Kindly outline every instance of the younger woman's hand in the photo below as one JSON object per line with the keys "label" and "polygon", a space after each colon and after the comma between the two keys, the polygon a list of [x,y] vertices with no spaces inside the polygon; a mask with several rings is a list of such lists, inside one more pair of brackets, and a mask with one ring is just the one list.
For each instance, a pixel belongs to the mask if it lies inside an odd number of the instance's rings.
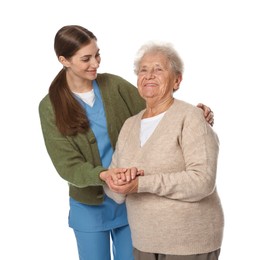
{"label": "younger woman's hand", "polygon": [[214,114],[212,110],[207,106],[201,103],[200,103],[196,106],[199,108],[203,110],[204,115],[207,122],[212,126],[214,125]]}
{"label": "younger woman's hand", "polygon": [[144,171],[143,170],[139,170],[135,167],[127,168],[125,172],[118,175],[119,178],[115,180],[114,179],[114,184],[117,185],[125,185],[125,184],[130,182],[136,178],[138,176],[142,176],[144,175]]}
{"label": "younger woman's hand", "polygon": [[115,183],[116,182],[118,181],[116,180],[123,179],[124,182],[126,178],[125,176],[125,172],[128,170],[125,168],[111,168],[113,169],[109,169],[106,171],[101,172],[99,176],[101,180],[105,181],[105,183],[108,179],[112,179]]}

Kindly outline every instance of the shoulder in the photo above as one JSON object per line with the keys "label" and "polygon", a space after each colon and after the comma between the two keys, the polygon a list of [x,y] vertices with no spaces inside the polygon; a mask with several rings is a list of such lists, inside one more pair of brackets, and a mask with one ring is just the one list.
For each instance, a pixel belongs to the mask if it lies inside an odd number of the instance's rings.
{"label": "shoulder", "polygon": [[48,93],[39,103],[39,108],[38,106],[39,110],[40,116],[44,114],[51,113],[53,113],[53,109],[49,95]]}
{"label": "shoulder", "polygon": [[204,114],[202,110],[196,106],[191,104],[184,101],[175,99],[175,101],[171,109],[170,113],[168,113],[169,119],[169,121],[174,122],[175,122],[176,125],[180,125],[182,129],[191,132],[195,134],[199,133],[200,134],[206,133],[208,130],[209,126],[205,119]]}
{"label": "shoulder", "polygon": [[174,106],[178,108],[176,109],[180,109],[185,111],[186,112],[198,110],[199,109],[195,106],[185,101],[177,99],[175,99]]}
{"label": "shoulder", "polygon": [[200,119],[204,119],[204,115],[202,109],[198,108],[198,107],[187,102],[181,100],[175,99],[174,106],[173,104],[172,110],[175,110],[173,111],[177,113],[175,114],[180,114],[181,116],[189,118],[193,117],[193,118],[195,117]]}
{"label": "shoulder", "polygon": [[109,85],[121,87],[135,87],[134,85],[125,79],[120,76],[114,74],[106,73],[99,73],[97,76],[97,81],[100,86],[104,86],[105,85],[109,86]]}
{"label": "shoulder", "polygon": [[50,102],[49,94],[46,94],[42,99],[41,101],[40,99],[39,105],[39,109],[45,108],[51,105],[51,100]]}
{"label": "shoulder", "polygon": [[97,78],[98,81],[111,80],[116,81],[120,81],[120,82],[122,81],[129,82],[126,80],[122,77],[115,74],[107,73],[98,73]]}
{"label": "shoulder", "polygon": [[104,99],[104,100],[108,100],[112,102],[112,100],[114,100],[119,103],[120,99],[124,101],[124,105],[127,106],[132,115],[137,113],[142,110],[145,106],[145,102],[139,94],[137,87],[121,77],[116,75],[107,73],[102,73],[104,74],[98,74],[97,78],[97,82],[99,86],[99,88]]}

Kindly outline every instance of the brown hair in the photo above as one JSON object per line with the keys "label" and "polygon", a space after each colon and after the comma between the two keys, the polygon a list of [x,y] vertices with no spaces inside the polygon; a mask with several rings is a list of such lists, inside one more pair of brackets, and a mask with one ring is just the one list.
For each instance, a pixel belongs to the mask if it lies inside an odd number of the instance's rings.
{"label": "brown hair", "polygon": [[[70,136],[75,135],[78,133],[83,133],[87,131],[89,127],[89,123],[84,109],[81,105],[75,98],[69,88],[66,78],[66,70],[64,67],[57,75],[52,82],[49,89],[49,93],[50,99],[54,109],[55,114],[56,124],[60,132],[64,135],[68,135]],[[57,57],[63,56],[67,59],[71,58],[80,48],[90,43],[92,39],[97,40],[96,36],[90,31],[80,26],[75,25],[71,25],[62,27],[56,34],[54,42],[54,47]]]}

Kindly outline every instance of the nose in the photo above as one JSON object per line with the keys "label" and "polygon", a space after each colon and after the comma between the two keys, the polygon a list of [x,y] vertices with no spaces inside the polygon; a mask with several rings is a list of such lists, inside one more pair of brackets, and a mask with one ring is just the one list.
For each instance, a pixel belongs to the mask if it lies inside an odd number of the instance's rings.
{"label": "nose", "polygon": [[149,70],[148,70],[145,75],[146,80],[147,79],[150,79],[154,77],[154,69],[153,68]]}
{"label": "nose", "polygon": [[100,62],[95,58],[93,58],[91,62],[92,67],[97,68],[99,67]]}

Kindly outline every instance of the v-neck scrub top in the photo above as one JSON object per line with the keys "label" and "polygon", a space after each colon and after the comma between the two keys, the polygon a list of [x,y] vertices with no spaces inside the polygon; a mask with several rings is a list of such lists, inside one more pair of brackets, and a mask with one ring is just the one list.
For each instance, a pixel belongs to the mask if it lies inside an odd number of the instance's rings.
{"label": "v-neck scrub top", "polygon": [[[79,231],[88,232],[103,231],[127,225],[128,223],[127,219],[126,204],[118,204],[104,194],[105,198],[103,203],[99,205],[89,205],[81,203],[71,198],[70,199],[69,226]],[[93,81],[93,88],[95,96],[95,100],[92,107],[78,98],[78,99],[84,107],[90,123],[90,126],[95,135],[103,167],[108,168],[111,162],[113,151],[108,134],[107,125],[104,107],[98,85],[96,81]]]}

